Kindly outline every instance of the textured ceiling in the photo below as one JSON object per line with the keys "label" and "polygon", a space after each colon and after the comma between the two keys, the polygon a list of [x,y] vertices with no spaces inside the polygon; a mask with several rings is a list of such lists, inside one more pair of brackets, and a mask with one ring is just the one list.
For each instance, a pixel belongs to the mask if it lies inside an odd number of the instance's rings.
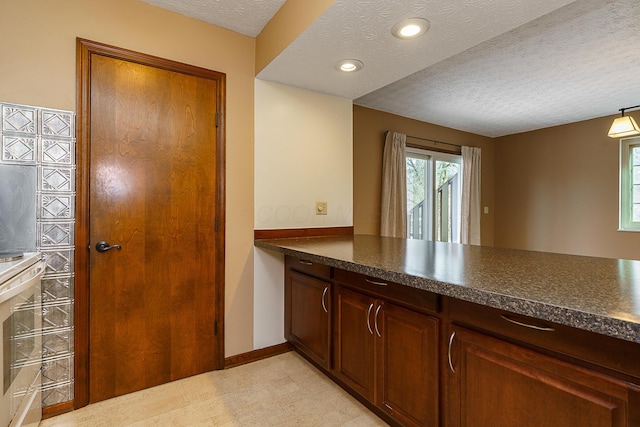
{"label": "textured ceiling", "polygon": [[279,9],[286,0],[141,0],[147,3],[216,25],[249,36],[256,37]]}
{"label": "textured ceiling", "polygon": [[[619,108],[640,104],[640,0],[337,0],[330,8],[262,71],[258,78],[352,99],[355,104],[482,135],[494,137],[615,114]],[[256,36],[285,0],[143,0],[250,36]],[[422,16],[431,22],[431,29],[422,38],[400,41],[390,34],[391,27],[401,19]],[[366,64],[361,71],[351,74],[338,73],[333,67],[339,59],[357,58]]]}
{"label": "textured ceiling", "polygon": [[[376,0],[337,0],[328,10],[257,76],[261,79],[279,82],[354,99],[443,60],[512,29],[566,4],[572,0],[466,0],[462,1]],[[410,17],[423,17],[430,21],[430,30],[422,37],[410,40],[400,40],[391,35],[391,29],[395,23]],[[356,58],[364,63],[364,68],[357,73],[347,74],[337,72],[333,66],[339,59]]]}
{"label": "textured ceiling", "polygon": [[614,114],[621,108],[640,104],[640,0],[580,0],[527,24],[355,100],[356,104],[491,137],[511,134]]}

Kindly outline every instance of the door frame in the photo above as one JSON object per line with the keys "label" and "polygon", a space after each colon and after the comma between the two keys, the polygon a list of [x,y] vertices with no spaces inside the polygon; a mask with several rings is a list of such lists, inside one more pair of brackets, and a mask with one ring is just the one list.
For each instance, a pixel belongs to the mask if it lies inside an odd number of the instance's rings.
{"label": "door frame", "polygon": [[225,251],[225,151],[226,74],[222,73],[85,39],[76,38],[76,93],[77,101],[76,140],[76,208],[75,242],[74,325],[74,409],[86,406],[89,402],[89,344],[90,337],[89,322],[89,256],[90,180],[91,66],[92,55],[99,55],[217,81],[216,101],[217,105],[216,132],[216,196],[215,219],[216,223],[215,256],[215,343],[215,350],[216,369],[222,369],[224,365],[224,303]]}

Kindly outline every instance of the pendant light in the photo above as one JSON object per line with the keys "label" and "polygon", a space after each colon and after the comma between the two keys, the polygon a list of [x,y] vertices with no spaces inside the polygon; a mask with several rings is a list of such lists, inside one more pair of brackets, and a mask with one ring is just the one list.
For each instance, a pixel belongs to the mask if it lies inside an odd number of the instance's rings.
{"label": "pendant light", "polygon": [[628,107],[620,109],[621,117],[616,118],[613,123],[607,135],[612,138],[621,138],[631,136],[640,135],[640,128],[636,122],[633,117],[624,115],[625,110],[631,109],[640,108],[640,104],[636,106]]}

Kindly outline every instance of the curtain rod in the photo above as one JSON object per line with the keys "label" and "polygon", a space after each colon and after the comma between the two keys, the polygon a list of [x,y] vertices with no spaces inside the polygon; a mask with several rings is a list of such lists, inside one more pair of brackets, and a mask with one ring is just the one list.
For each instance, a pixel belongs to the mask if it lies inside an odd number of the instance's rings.
{"label": "curtain rod", "polygon": [[[447,142],[430,139],[421,137],[406,135],[407,138],[409,138],[426,141],[428,142],[432,142],[436,144],[443,144],[457,147],[461,148],[463,146],[461,145]],[[389,131],[386,131],[385,133],[385,137],[386,135]]]}

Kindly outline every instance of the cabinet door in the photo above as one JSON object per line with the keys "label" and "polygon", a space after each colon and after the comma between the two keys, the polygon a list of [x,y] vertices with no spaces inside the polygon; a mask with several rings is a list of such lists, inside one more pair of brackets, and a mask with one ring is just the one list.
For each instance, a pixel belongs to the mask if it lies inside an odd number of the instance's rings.
{"label": "cabinet door", "polygon": [[373,298],[337,286],[334,310],[334,375],[368,400],[373,401],[374,372],[374,353],[373,314],[375,303]]}
{"label": "cabinet door", "polygon": [[447,426],[533,427],[579,426],[600,427],[619,427],[637,425],[639,394],[637,388],[621,381],[509,343],[455,326],[450,332],[455,333],[450,348],[450,368],[447,375],[450,392]]}
{"label": "cabinet door", "polygon": [[329,309],[330,295],[330,283],[326,282],[289,270],[287,276],[285,294],[286,310],[285,328],[287,339],[314,361],[324,368],[329,369],[330,343],[329,329],[330,323]]}
{"label": "cabinet door", "polygon": [[438,393],[438,319],[401,308],[392,304],[379,302],[375,310],[374,329],[376,336],[377,379],[376,396],[376,404],[406,426],[438,426],[438,411],[439,398]]}

